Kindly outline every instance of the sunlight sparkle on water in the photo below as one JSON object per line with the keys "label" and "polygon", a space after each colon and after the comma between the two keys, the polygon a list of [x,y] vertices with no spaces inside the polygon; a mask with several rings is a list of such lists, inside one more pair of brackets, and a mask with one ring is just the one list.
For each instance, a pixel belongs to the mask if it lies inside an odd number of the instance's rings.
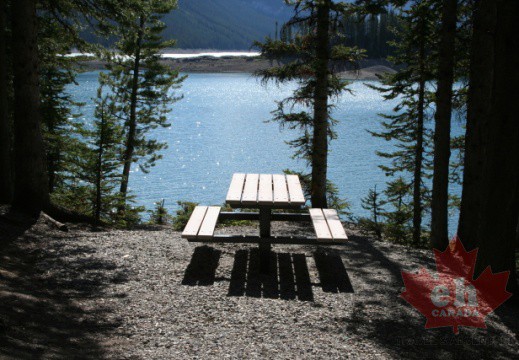
{"label": "sunlight sparkle on water", "polygon": [[[138,204],[153,209],[154,203],[164,198],[169,211],[176,211],[178,200],[198,202],[207,205],[219,205],[224,202],[231,177],[234,172],[265,173],[280,173],[285,169],[305,171],[305,162],[292,159],[293,150],[285,142],[298,136],[294,131],[281,131],[278,124],[264,121],[271,119],[271,111],[276,108],[276,101],[290,95],[296,84],[263,87],[258,80],[247,74],[189,74],[179,94],[184,94],[184,99],[172,105],[174,111],[168,116],[172,126],[166,131],[157,128],[151,136],[174,145],[163,151],[163,157],[147,175],[135,169],[130,180]],[[382,128],[379,113],[391,113],[396,101],[385,102],[378,92],[365,86],[366,81],[353,81],[350,86],[355,95],[345,93],[339,100],[332,116],[339,122],[335,129],[339,137],[330,144],[329,167],[329,179],[337,185],[341,196],[350,202],[352,212],[359,217],[367,214],[361,206],[361,198],[365,197],[369,189],[377,185],[377,189],[384,190],[387,179],[378,167],[384,160],[375,155],[376,151],[392,150],[391,144],[380,139],[373,138],[365,129],[378,131]],[[85,123],[92,120],[94,107],[91,99],[95,96],[98,85],[97,80],[98,72],[81,73],[77,78],[79,85],[69,87],[75,101],[88,103],[82,110]],[[461,135],[462,129],[458,122],[453,122],[452,136]],[[456,213],[451,218],[451,234],[455,228]],[[459,194],[459,187],[453,187],[450,193]]]}

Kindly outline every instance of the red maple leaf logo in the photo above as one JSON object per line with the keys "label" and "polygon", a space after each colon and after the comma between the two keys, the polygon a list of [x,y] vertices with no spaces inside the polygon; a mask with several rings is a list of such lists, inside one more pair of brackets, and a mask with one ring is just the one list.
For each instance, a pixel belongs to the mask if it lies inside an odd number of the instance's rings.
{"label": "red maple leaf logo", "polygon": [[423,266],[417,274],[401,271],[406,290],[400,295],[427,318],[425,329],[440,327],[452,326],[455,334],[459,332],[458,326],[466,326],[482,328],[486,328],[485,317],[509,298],[512,294],[505,290],[509,275],[509,271],[493,274],[490,267],[486,268],[476,280],[474,280],[474,270],[477,254],[477,248],[467,253],[457,235],[450,243],[447,249],[443,252],[434,249],[437,271],[437,276],[433,277]]}

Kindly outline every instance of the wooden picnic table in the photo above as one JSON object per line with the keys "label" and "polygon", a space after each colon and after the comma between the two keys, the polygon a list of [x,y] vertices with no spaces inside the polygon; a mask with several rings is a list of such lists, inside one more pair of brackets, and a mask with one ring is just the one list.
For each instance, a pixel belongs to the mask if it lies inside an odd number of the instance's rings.
{"label": "wooden picnic table", "polygon": [[268,272],[271,247],[271,243],[267,241],[271,236],[271,231],[272,209],[300,209],[306,202],[298,175],[272,174],[250,174],[236,173],[233,176],[226,198],[226,203],[235,208],[259,208],[260,237],[263,241],[259,242],[260,258],[260,267],[263,272]]}
{"label": "wooden picnic table", "polygon": [[[226,198],[226,203],[236,209],[243,208],[256,209],[260,212],[221,212],[221,208],[217,206],[196,206],[181,236],[191,241],[204,242],[211,242],[258,243],[260,251],[260,268],[268,273],[271,244],[337,245],[345,242],[347,237],[336,210],[330,209],[310,208],[307,213],[287,213],[271,212],[275,209],[302,209],[306,202],[298,175],[272,174],[253,174],[235,173],[232,178]],[[271,221],[312,221],[317,238],[286,236],[271,236]],[[237,235],[214,235],[216,225],[219,220],[259,220],[260,226],[259,236]]]}
{"label": "wooden picnic table", "polygon": [[265,238],[270,238],[271,218],[273,209],[300,209],[306,202],[298,175],[270,174],[247,174],[237,173],[233,175],[226,199],[226,203],[235,208],[255,208],[259,209],[260,219],[260,237]]}

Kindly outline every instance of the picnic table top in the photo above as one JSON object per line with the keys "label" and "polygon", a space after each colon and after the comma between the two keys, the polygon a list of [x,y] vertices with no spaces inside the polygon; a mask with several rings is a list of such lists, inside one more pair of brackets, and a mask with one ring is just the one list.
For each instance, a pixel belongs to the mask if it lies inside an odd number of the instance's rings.
{"label": "picnic table top", "polygon": [[226,202],[233,207],[261,207],[266,206],[276,208],[297,208],[303,206],[306,201],[298,175],[272,174],[254,174],[234,173],[227,195]]}

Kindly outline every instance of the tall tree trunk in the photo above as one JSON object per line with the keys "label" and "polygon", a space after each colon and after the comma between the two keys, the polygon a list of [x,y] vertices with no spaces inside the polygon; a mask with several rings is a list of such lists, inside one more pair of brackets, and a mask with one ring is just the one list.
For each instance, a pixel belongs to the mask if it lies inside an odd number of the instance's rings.
{"label": "tall tree trunk", "polygon": [[131,166],[133,161],[133,157],[135,146],[135,140],[137,124],[137,97],[139,81],[139,76],[141,68],[141,50],[144,33],[145,24],[145,20],[144,16],[141,16],[139,22],[139,29],[134,56],[135,56],[131,91],[130,104],[130,114],[128,122],[128,132],[125,151],[123,160],[124,164],[120,189],[120,192],[122,199],[121,211],[126,207],[126,200]]}
{"label": "tall tree trunk", "polygon": [[[53,193],[56,183],[56,174],[58,169],[59,155],[60,151],[58,149],[51,146],[51,142],[47,142],[47,169],[48,173],[49,193]],[[53,118],[47,119],[48,134],[55,134],[55,122]]]}
{"label": "tall tree trunk", "polygon": [[478,246],[478,234],[480,222],[480,212],[481,202],[480,195],[483,190],[481,186],[481,177],[486,140],[484,131],[490,111],[490,99],[492,95],[494,52],[493,36],[496,24],[495,5],[492,1],[479,1],[476,6],[473,15],[473,33],[472,37],[468,96],[463,183],[458,235],[467,250],[471,250]]}
{"label": "tall tree trunk", "polygon": [[432,197],[431,246],[442,251],[447,247],[449,241],[448,236],[448,191],[449,181],[450,147],[451,114],[452,108],[452,93],[454,66],[454,55],[455,49],[457,0],[443,0],[442,21],[440,36],[438,82],[436,97],[435,130],[434,137],[434,164]]}
{"label": "tall tree trunk", "polygon": [[378,221],[379,212],[378,195],[377,191],[376,186],[376,184],[374,190],[373,211],[373,215],[375,228],[375,232],[378,239],[381,240],[382,238],[382,233],[381,228]]}
{"label": "tall tree trunk", "polygon": [[[519,249],[519,219],[518,217],[516,232],[516,249]],[[518,180],[519,182],[519,177]]]}
{"label": "tall tree trunk", "polygon": [[4,0],[0,0],[0,175],[0,203],[10,203],[13,195],[11,149],[11,140],[12,132],[10,124],[8,108],[8,82],[7,73],[6,44],[7,42],[5,29],[6,25],[6,8]]}
{"label": "tall tree trunk", "polygon": [[94,217],[96,222],[99,223],[100,222],[102,201],[102,173],[103,161],[106,127],[106,123],[104,109],[104,101],[102,101],[100,105],[101,107],[100,111],[101,111],[100,117],[101,125],[101,131],[99,145],[97,163],[95,184],[96,188],[96,194],[94,212]]}
{"label": "tall tree trunk", "polygon": [[[516,257],[519,250],[519,208],[518,210],[518,218],[516,227],[515,240],[515,249]],[[514,262],[514,265],[517,266],[517,262]],[[518,177],[518,181],[519,183],[519,179]],[[518,187],[519,189],[519,184]],[[518,196],[519,198],[519,195]],[[516,270],[517,272],[517,269]]]}
{"label": "tall tree trunk", "polygon": [[40,100],[38,77],[38,63],[36,0],[18,0],[12,2],[12,44],[14,83],[14,139],[15,180],[13,208],[33,214],[37,214],[49,204],[48,181],[46,169],[46,161],[41,129]]}
{"label": "tall tree trunk", "polygon": [[413,244],[419,244],[421,239],[422,207],[422,200],[421,187],[422,177],[423,157],[424,145],[423,147],[424,127],[424,113],[425,91],[426,81],[425,70],[425,55],[426,29],[425,20],[421,19],[421,34],[419,53],[419,66],[420,76],[418,92],[417,117],[416,132],[415,159],[413,181]]}
{"label": "tall tree trunk", "polygon": [[329,123],[328,114],[328,79],[329,71],[328,67],[329,57],[329,44],[330,0],[325,0],[317,6],[317,31],[316,35],[317,39],[316,54],[317,59],[316,72],[316,81],[314,97],[314,127],[312,149],[312,169],[311,202],[313,207],[323,208],[327,208],[327,198],[326,194],[327,174],[328,138]]}
{"label": "tall tree trunk", "polygon": [[512,292],[518,292],[515,268],[515,239],[519,207],[519,135],[519,122],[517,118],[516,103],[519,98],[519,89],[516,85],[519,81],[519,73],[516,68],[519,58],[516,51],[519,47],[519,40],[517,36],[517,26],[519,10],[519,2],[515,0],[503,0],[496,2],[496,24],[494,36],[492,97],[486,101],[490,102],[490,114],[487,124],[487,143],[485,149],[485,158],[482,170],[481,186],[482,192],[480,213],[479,244],[478,258],[476,271],[481,272],[489,265],[494,272],[510,271],[509,288]]}

